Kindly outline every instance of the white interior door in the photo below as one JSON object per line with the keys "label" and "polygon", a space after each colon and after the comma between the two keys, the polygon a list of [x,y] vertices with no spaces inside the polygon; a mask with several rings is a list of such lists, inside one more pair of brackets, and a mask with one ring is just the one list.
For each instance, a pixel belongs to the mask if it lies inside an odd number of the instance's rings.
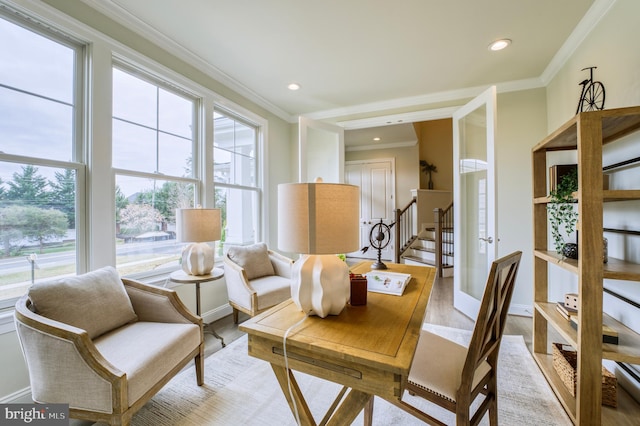
{"label": "white interior door", "polygon": [[[369,238],[372,226],[381,221],[388,225],[392,223],[394,219],[395,199],[394,186],[394,161],[390,159],[371,161],[352,161],[346,163],[345,172],[345,179],[346,183],[360,187],[360,248],[370,246]],[[390,261],[394,259],[394,241],[392,232],[390,242],[381,252],[382,260]],[[377,259],[377,251],[371,247],[365,254],[360,251],[348,254],[349,256],[370,259]]]}
{"label": "white interior door", "polygon": [[495,259],[497,251],[495,210],[496,202],[494,138],[496,126],[496,90],[493,86],[454,113],[453,118],[454,154],[454,307],[470,317],[476,319],[491,263]]}
{"label": "white interior door", "polygon": [[300,116],[299,121],[299,182],[314,182],[317,177],[321,177],[326,183],[344,183],[344,131],[342,127]]}

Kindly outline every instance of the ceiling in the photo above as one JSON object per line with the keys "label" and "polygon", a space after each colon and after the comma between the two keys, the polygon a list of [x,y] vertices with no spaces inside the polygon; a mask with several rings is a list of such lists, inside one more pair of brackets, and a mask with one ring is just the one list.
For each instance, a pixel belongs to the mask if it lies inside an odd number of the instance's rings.
{"label": "ceiling", "polygon": [[[608,0],[404,0],[400,2],[377,0],[329,0],[315,1],[293,0],[82,0],[87,4],[162,46],[175,55],[193,63],[219,81],[287,121],[295,122],[300,114],[320,119],[355,116],[376,111],[381,115],[420,105],[459,105],[495,83],[499,91],[518,90],[545,86],[573,49],[607,9]],[[512,44],[504,50],[492,53],[488,48],[489,43],[502,38],[512,39]],[[403,124],[395,142],[402,142],[410,126]],[[363,142],[371,136],[368,128],[356,133]],[[290,91],[286,87],[291,81],[300,84],[300,90]],[[362,124],[350,128],[368,127]]]}

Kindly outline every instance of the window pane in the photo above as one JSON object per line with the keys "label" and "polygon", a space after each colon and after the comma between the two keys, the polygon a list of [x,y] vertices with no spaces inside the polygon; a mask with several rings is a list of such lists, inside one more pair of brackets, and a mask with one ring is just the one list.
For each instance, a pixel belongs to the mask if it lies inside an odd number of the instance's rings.
{"label": "window pane", "polygon": [[119,118],[135,123],[153,128],[157,128],[157,87],[149,83],[114,67],[113,72],[113,116]]}
{"label": "window pane", "polygon": [[76,273],[76,208],[76,170],[0,162],[0,252],[5,260],[0,268],[0,300],[21,296],[32,282],[57,276]]}
{"label": "window pane", "polygon": [[192,177],[191,157],[192,153],[192,140],[161,133],[159,135],[159,172],[167,175],[187,177]]}
{"label": "window pane", "polygon": [[0,82],[5,85],[69,104],[73,102],[75,50],[0,18],[0,59]]}
{"label": "window pane", "polygon": [[190,184],[117,175],[116,180],[116,268],[123,275],[178,265],[183,244],[176,242],[175,225],[175,209],[193,207],[194,193],[194,186]]}
{"label": "window pane", "polygon": [[192,101],[160,88],[159,95],[159,130],[170,133],[190,139],[192,139],[193,129],[193,110],[194,106]]}
{"label": "window pane", "polygon": [[215,191],[215,207],[221,209],[221,218],[223,231],[222,238],[220,242],[224,248],[230,245],[246,245],[255,243],[258,233],[258,192],[254,190],[244,190],[233,188],[225,188],[217,187]]}
{"label": "window pane", "polygon": [[20,155],[65,161],[73,161],[73,107],[0,87],[0,119],[1,151],[10,154]]}
{"label": "window pane", "polygon": [[147,128],[128,123],[118,120],[114,120],[112,133],[113,141],[113,166],[117,168],[148,172],[153,172],[157,171],[156,162],[156,132]]}
{"label": "window pane", "polygon": [[231,163],[231,158],[232,154],[224,149],[214,148],[214,181],[217,182],[227,183],[231,183],[230,177]]}
{"label": "window pane", "polygon": [[113,122],[113,167],[139,172],[157,172],[168,176],[187,177],[193,176],[192,159],[194,144],[193,130],[196,101],[169,91],[155,84],[148,82],[115,67],[113,73],[113,87],[114,109]]}

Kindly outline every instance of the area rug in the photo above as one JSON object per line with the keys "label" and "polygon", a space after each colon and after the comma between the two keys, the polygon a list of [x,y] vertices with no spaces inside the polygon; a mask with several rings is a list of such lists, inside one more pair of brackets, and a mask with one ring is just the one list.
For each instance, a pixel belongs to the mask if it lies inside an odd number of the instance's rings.
{"label": "area rug", "polygon": [[[132,426],[219,425],[274,425],[283,426],[296,424],[275,376],[268,363],[247,355],[247,338],[244,336],[205,359],[205,385],[197,387],[194,367],[181,373],[171,381],[132,418]],[[498,377],[498,403],[500,424],[508,426],[572,425],[543,377],[526,347],[522,336],[504,336],[501,346]],[[318,422],[341,388],[339,385],[297,372],[296,377]],[[419,420],[381,399],[375,398],[373,425],[422,425]],[[422,400],[406,394],[403,398],[430,413],[436,413],[446,424],[455,424],[454,417],[449,413]],[[441,326],[425,325],[432,331],[461,343],[466,343],[470,338],[470,332]],[[354,424],[363,424],[362,412]],[[489,424],[485,417],[482,424]]]}

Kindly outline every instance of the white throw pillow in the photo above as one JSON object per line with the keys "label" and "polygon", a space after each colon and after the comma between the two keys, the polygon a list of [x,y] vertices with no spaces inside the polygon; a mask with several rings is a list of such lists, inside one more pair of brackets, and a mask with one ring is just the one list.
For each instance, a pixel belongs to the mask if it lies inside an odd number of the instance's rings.
{"label": "white throw pillow", "polygon": [[36,283],[29,289],[29,296],[33,303],[37,313],[51,319],[86,330],[92,339],[126,324],[137,320],[137,316],[133,308],[129,297],[115,268],[108,266],[86,274],[46,282]]}
{"label": "white throw pillow", "polygon": [[266,276],[270,276],[276,274],[268,254],[268,249],[265,243],[257,243],[257,244],[246,246],[233,246],[229,248],[227,253],[230,259],[244,269],[249,280]]}

